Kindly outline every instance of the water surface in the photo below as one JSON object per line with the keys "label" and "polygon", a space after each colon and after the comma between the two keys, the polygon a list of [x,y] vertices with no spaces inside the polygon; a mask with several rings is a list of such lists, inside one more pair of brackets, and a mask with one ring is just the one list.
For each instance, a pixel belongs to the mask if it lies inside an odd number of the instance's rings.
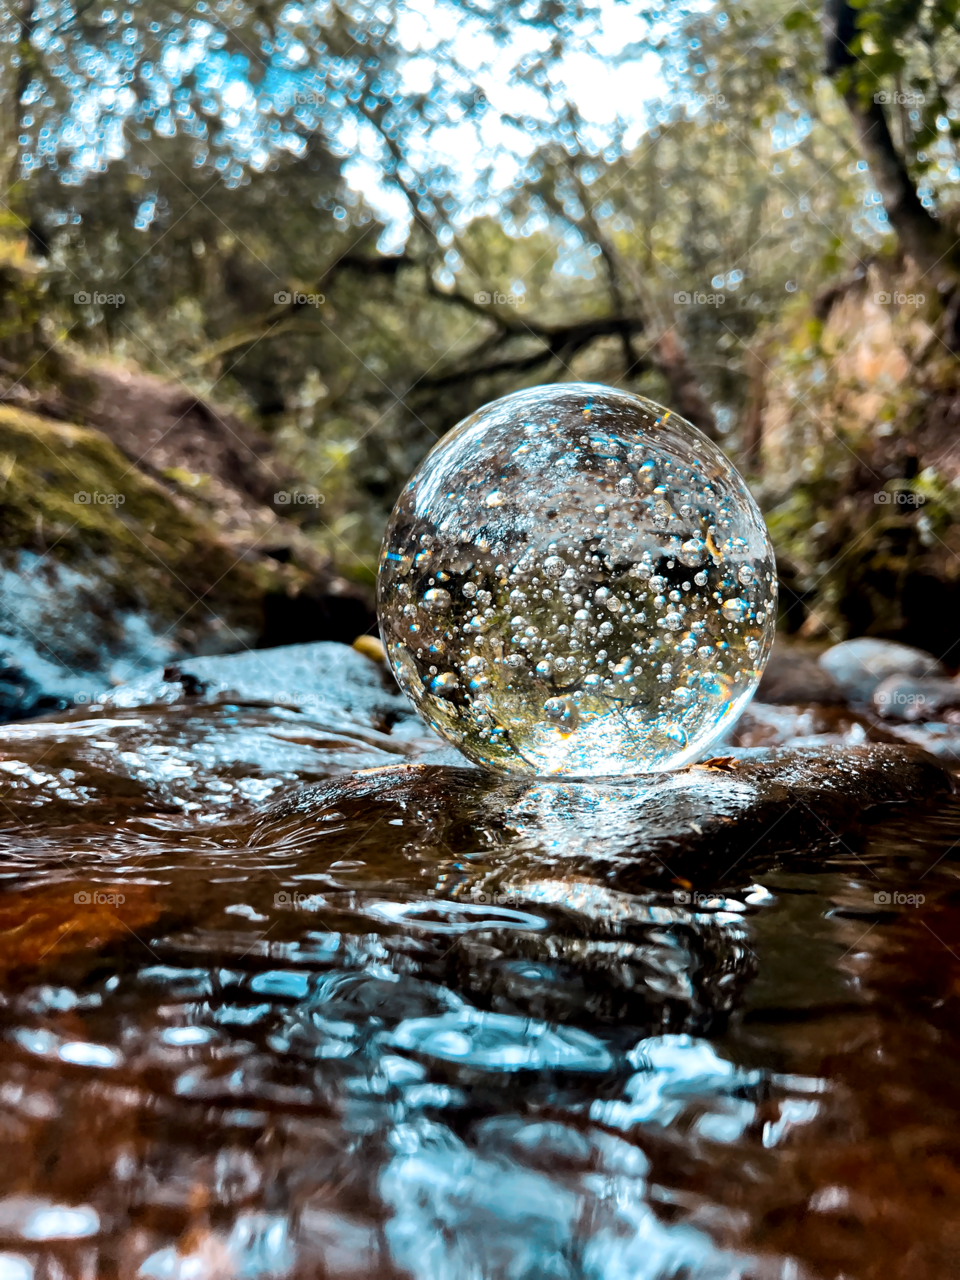
{"label": "water surface", "polygon": [[857,833],[832,831],[692,867],[681,843],[629,857],[643,797],[601,784],[531,783],[505,801],[480,775],[424,773],[415,739],[364,726],[305,724],[288,708],[228,704],[77,711],[54,722],[7,727],[0,742],[0,966],[4,970],[0,1067],[0,1277],[414,1277],[418,1280],[717,1280],[721,1277],[917,1280],[954,1275],[960,1230],[958,998],[960,994],[959,802],[951,798],[881,813]]}

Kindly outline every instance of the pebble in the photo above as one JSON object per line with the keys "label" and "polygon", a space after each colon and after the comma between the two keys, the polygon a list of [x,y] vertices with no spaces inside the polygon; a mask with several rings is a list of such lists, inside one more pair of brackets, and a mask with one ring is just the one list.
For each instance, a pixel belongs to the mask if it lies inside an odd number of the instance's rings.
{"label": "pebble", "polygon": [[881,682],[873,691],[872,702],[879,715],[885,718],[909,721],[937,719],[941,712],[960,706],[960,681],[933,677],[928,678],[897,674]]}
{"label": "pebble", "polygon": [[890,676],[897,674],[922,677],[946,675],[945,669],[935,657],[916,648],[887,640],[864,637],[838,643],[820,656],[819,664],[835,681],[847,699],[854,702],[868,702],[878,684]]}

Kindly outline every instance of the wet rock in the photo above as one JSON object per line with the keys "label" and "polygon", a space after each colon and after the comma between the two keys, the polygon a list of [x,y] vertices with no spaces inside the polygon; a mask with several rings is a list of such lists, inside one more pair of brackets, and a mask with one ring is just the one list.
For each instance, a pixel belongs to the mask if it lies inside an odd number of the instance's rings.
{"label": "wet rock", "polygon": [[0,722],[16,720],[91,701],[114,685],[162,662],[175,647],[156,621],[124,604],[98,574],[85,567],[82,571],[24,551],[5,562],[0,544]]}
{"label": "wet rock", "polygon": [[304,719],[351,721],[354,728],[404,724],[425,734],[430,732],[414,713],[410,703],[385,681],[381,668],[362,653],[345,644],[321,641],[248,652],[183,660],[124,685],[102,699],[103,706],[123,708],[176,703],[186,698],[194,705],[230,703],[285,706],[299,711]]}
{"label": "wet rock", "polygon": [[880,682],[895,674],[923,677],[944,675],[945,671],[941,663],[930,654],[909,646],[875,638],[858,638],[835,645],[820,656],[819,664],[836,682],[848,700],[855,702],[867,702]]}
{"label": "wet rock", "polygon": [[[164,400],[176,431],[169,439],[158,429],[157,442],[205,440],[206,449],[188,459],[198,467],[208,453],[219,456],[233,479],[164,465],[151,476],[137,465],[145,450],[135,449],[130,462],[103,434],[0,405],[0,452],[7,460],[0,511],[0,723],[95,699],[102,691],[181,657],[325,639],[350,642],[374,624],[372,594],[337,575],[297,526],[256,499],[272,472],[257,473],[256,456],[248,450],[247,486],[223,450],[223,423],[209,440],[178,413],[176,397]],[[133,434],[123,438],[130,448],[141,423],[121,417]]]}
{"label": "wet rock", "polygon": [[383,667],[346,645],[323,643],[172,663],[89,704],[76,706],[69,712],[7,727],[0,737],[0,784],[5,787],[0,829],[21,823],[55,828],[64,823],[106,821],[119,810],[126,818],[162,812],[167,823],[182,821],[187,827],[198,809],[237,819],[303,784],[355,770],[380,767],[400,759],[465,764],[461,756],[429,730],[385,678]]}
{"label": "wet rock", "polygon": [[794,705],[810,703],[833,704],[845,701],[844,692],[829,671],[820,665],[816,655],[777,641],[764,671],[755,696],[757,702],[776,705]]}
{"label": "wet rock", "polygon": [[900,723],[888,720],[889,731],[896,740],[919,747],[932,756],[945,763],[960,762],[960,724],[951,722],[929,721],[925,723]]}
{"label": "wet rock", "polygon": [[[479,848],[497,848],[500,872],[490,880],[480,856],[458,876],[457,897],[469,902],[480,892],[506,894],[513,908],[549,900],[549,879],[562,881],[561,902],[575,875],[589,874],[598,911],[616,909],[608,890],[637,889],[639,885],[718,887],[732,866],[741,880],[748,867],[802,850],[807,857],[860,826],[868,810],[884,805],[928,800],[953,790],[950,775],[931,758],[908,748],[873,745],[841,749],[817,748],[765,753],[758,759],[721,759],[672,773],[606,780],[500,780],[475,770],[419,764],[388,768],[307,788],[266,813],[258,825],[250,843],[265,850],[297,830],[302,848],[311,840],[304,820],[314,819],[317,849],[329,845],[323,818],[330,812],[337,814],[336,839],[361,859],[372,855],[385,824],[397,823],[395,854],[411,864],[443,855],[457,859]],[[518,855],[516,878],[503,875],[503,855],[513,845]]]}
{"label": "wet rock", "polygon": [[736,752],[740,749],[857,746],[870,742],[896,742],[896,737],[888,728],[877,725],[868,714],[862,714],[844,705],[811,704],[775,705],[753,701],[717,748],[718,753],[730,749]]}
{"label": "wet rock", "polygon": [[[179,652],[216,652],[256,641],[261,625],[261,603],[270,570],[253,564],[204,511],[136,468],[100,433],[0,406],[0,450],[10,461],[0,508],[0,650],[11,646],[55,666],[61,685],[72,683],[90,691],[110,686]],[[60,687],[45,685],[44,692],[59,693]]]}
{"label": "wet rock", "polygon": [[960,707],[960,681],[931,677],[927,678],[899,674],[888,677],[876,687],[872,696],[873,705],[881,717],[909,721],[936,719],[943,711]]}
{"label": "wet rock", "polygon": [[10,636],[0,638],[0,723],[64,709],[74,703],[78,694],[82,695],[89,682],[41,658],[31,646]]}
{"label": "wet rock", "polygon": [[[383,667],[349,646],[321,643],[183,661],[165,666],[65,715],[10,728],[0,746],[0,773],[19,779],[7,796],[0,820],[56,826],[74,817],[94,821],[121,805],[127,816],[160,810],[186,823],[194,809],[215,806],[224,819],[239,820],[307,783],[402,763],[456,766],[476,793],[528,795],[519,784],[484,777],[423,724],[386,678]],[[572,808],[562,841],[567,853],[595,846],[594,817],[625,801],[622,833],[605,832],[604,839],[633,860],[638,852],[670,847],[678,831],[686,848],[698,827],[710,830],[714,808],[734,793],[757,797],[757,779],[785,779],[783,788],[851,771],[854,802],[865,800],[857,779],[867,757],[836,750],[901,739],[896,722],[878,722],[839,706],[777,707],[754,702],[717,753],[736,758],[727,770],[697,769],[590,785],[544,780],[541,793],[565,809],[564,795],[593,797]],[[723,816],[714,836],[726,848],[727,822],[752,823],[752,802]],[[470,805],[463,811],[441,807],[436,819],[441,832],[448,817],[459,827],[472,821]],[[779,748],[804,747],[805,772],[797,773]],[[310,801],[308,792],[295,802],[307,804],[296,841],[310,840]],[[930,749],[950,759],[949,742],[941,736]],[[687,807],[675,808],[684,793]]]}
{"label": "wet rock", "polygon": [[[777,866],[819,868],[829,850],[849,847],[885,806],[932,801],[952,787],[948,773],[919,751],[880,746],[764,754],[760,760],[723,760],[671,774],[604,781],[500,780],[472,769],[409,765],[346,776],[302,791],[267,811],[247,837],[250,854],[273,866],[294,852],[311,874],[283,879],[284,908],[335,911],[347,927],[393,926],[416,953],[437,955],[435,974],[478,1006],[508,1016],[563,1023],[584,1006],[603,1024],[639,1023],[656,1031],[713,1027],[734,1007],[753,973],[748,917],[771,899],[755,882]],[[353,872],[337,872],[340,865],[362,867],[361,876],[391,884],[388,899],[352,889]],[[468,1051],[458,1030],[453,1047]]]}

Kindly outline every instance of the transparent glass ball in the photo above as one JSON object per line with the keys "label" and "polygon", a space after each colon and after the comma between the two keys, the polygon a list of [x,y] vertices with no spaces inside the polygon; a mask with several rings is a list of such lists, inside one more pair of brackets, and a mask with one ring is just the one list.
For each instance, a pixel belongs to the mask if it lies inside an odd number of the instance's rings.
{"label": "transparent glass ball", "polygon": [[378,608],[382,639],[398,682],[430,725],[476,763],[501,772],[531,775],[606,776],[672,769],[693,761],[730,728],[754,692],[773,641],[776,606],[775,557],[759,510],[738,473],[718,448],[686,420],[647,399],[600,385],[569,383],[518,392],[487,405],[464,420],[435,446],[404,489],[387,526],[379,569]]}

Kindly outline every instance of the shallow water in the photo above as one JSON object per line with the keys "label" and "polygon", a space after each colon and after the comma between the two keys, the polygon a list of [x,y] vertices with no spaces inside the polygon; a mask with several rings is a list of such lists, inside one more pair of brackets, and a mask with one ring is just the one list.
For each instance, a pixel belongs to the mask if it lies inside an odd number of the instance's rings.
{"label": "shallow water", "polygon": [[[954,1274],[960,1234],[959,1005],[960,995],[960,802],[952,798],[880,814],[866,829],[818,832],[787,813],[776,854],[760,845],[706,864],[677,841],[636,853],[637,824],[670,794],[594,783],[497,784],[467,770],[423,770],[428,744],[366,726],[302,724],[292,710],[245,704],[112,709],[8,728],[0,741],[0,966],[4,970],[0,1072],[0,1277],[414,1277],[418,1280],[651,1280],[945,1277]],[[704,771],[705,796],[723,785],[736,813],[737,781]]]}

